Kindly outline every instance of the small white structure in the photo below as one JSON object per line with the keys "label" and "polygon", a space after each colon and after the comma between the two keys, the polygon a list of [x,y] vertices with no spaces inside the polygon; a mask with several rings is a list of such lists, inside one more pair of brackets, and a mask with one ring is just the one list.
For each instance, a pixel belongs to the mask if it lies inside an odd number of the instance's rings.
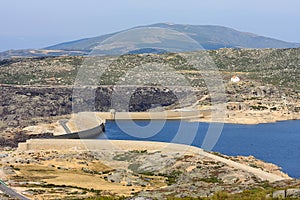
{"label": "small white structure", "polygon": [[231,78],[231,82],[235,83],[240,82],[240,78],[238,76],[234,76]]}
{"label": "small white structure", "polygon": [[110,114],[111,120],[115,120],[116,110],[114,109],[110,109]]}

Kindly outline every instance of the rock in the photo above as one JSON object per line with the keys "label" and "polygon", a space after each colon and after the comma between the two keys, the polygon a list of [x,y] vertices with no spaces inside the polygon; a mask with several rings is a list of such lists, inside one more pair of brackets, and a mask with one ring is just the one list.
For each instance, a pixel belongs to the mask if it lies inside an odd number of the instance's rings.
{"label": "rock", "polygon": [[183,193],[175,195],[176,198],[184,198],[190,196],[188,194]]}
{"label": "rock", "polygon": [[117,174],[110,175],[108,176],[108,180],[111,182],[116,183],[120,183],[122,179],[123,175],[119,174],[115,173]]}
{"label": "rock", "polygon": [[4,166],[2,169],[2,172],[3,170],[4,174],[9,175],[15,175],[16,174],[13,168],[9,166]]}
{"label": "rock", "polygon": [[300,189],[287,189],[286,192],[286,197],[300,198]]}
{"label": "rock", "polygon": [[0,115],[2,116],[4,111],[4,107],[2,106],[0,106]]}
{"label": "rock", "polygon": [[276,198],[285,198],[286,196],[286,191],[284,190],[279,190],[274,192],[273,191],[273,196],[271,197]]}
{"label": "rock", "polygon": [[8,157],[8,154],[0,154],[0,158],[3,158]]}
{"label": "rock", "polygon": [[87,168],[83,167],[82,170],[82,171],[86,173],[90,173],[93,174],[95,172]]}

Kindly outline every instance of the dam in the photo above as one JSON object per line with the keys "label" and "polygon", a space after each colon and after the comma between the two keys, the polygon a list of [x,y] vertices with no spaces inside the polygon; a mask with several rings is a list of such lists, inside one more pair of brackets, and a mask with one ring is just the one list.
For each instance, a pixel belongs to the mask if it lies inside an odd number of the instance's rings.
{"label": "dam", "polygon": [[200,111],[192,110],[170,110],[172,111],[152,112],[113,112],[115,111],[107,112],[86,112],[76,113],[72,114],[71,119],[67,120],[60,120],[59,122],[65,131],[61,133],[55,133],[53,138],[60,139],[82,139],[93,138],[99,135],[105,131],[105,126],[106,120],[193,120],[198,119],[203,117],[203,114],[200,113]]}

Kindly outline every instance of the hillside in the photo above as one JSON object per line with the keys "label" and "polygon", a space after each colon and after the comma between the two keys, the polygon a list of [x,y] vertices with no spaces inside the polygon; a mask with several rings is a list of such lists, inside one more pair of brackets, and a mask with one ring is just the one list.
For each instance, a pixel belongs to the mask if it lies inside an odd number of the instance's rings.
{"label": "hillside", "polygon": [[[89,152],[57,151],[59,150],[21,152],[10,151],[21,142],[36,138],[51,138],[61,126],[58,120],[69,119],[74,111],[90,111],[86,105],[93,101],[95,111],[109,111],[112,107],[112,93],[117,93],[121,100],[128,95],[128,91],[135,89],[128,106],[128,111],[148,111],[160,105],[165,109],[197,109],[205,116],[197,120],[210,122],[212,110],[211,95],[215,91],[207,89],[207,83],[213,80],[218,71],[225,87],[224,122],[241,124],[273,122],[279,120],[299,119],[300,106],[299,85],[300,48],[291,49],[224,49],[183,53],[138,54],[118,56],[72,56],[4,59],[0,63],[0,85],[1,91],[0,118],[0,139],[1,173],[8,176],[1,179],[20,189],[28,195],[48,199],[52,198],[69,199],[76,197],[93,199],[97,195],[113,195],[117,194],[129,196],[133,195],[155,197],[159,199],[173,199],[187,197],[210,199],[223,199],[227,197],[231,199],[249,199],[249,195],[254,199],[264,199],[267,195],[277,197],[284,192],[289,197],[299,197],[299,181],[295,180],[281,181],[270,183],[262,180],[254,174],[206,157],[188,154],[180,156],[173,152],[169,154],[158,151],[150,151],[141,145],[139,149],[128,150],[123,152],[110,150],[98,153],[94,151]],[[258,160],[252,157],[229,157],[215,153],[224,158],[273,173],[280,173],[278,167]],[[184,94],[183,81],[184,78],[195,93],[196,99],[185,98],[182,106],[175,95]],[[201,62],[204,58],[211,59],[217,68],[196,69],[191,63]],[[83,87],[76,82],[80,69],[88,74],[82,73],[83,83],[94,83],[96,87]],[[124,90],[115,92],[119,81],[133,78],[134,82],[123,85]],[[175,84],[175,88],[164,86],[160,81],[168,81]],[[240,77],[240,82],[234,83],[230,81],[233,75]],[[153,77],[158,77],[158,82],[153,84],[146,82]],[[154,63],[158,70],[146,69]],[[77,102],[82,103],[78,110],[73,109]],[[155,168],[165,162],[165,167],[161,169]],[[172,74],[181,74],[183,79],[179,79]],[[103,72],[99,79],[94,79],[99,72]],[[74,94],[74,84],[80,89]],[[94,99],[87,94],[94,91]],[[40,141],[36,140],[39,147],[43,148]],[[117,105],[114,109],[118,111],[122,109]],[[49,144],[49,140],[45,140],[45,144]],[[205,78],[206,73],[211,75]],[[161,73],[164,77],[160,78]]]}
{"label": "hillside", "polygon": [[[299,81],[300,60],[298,56],[300,49],[226,49],[206,51],[214,62],[219,71],[224,84],[227,107],[225,121],[232,123],[259,123],[290,119],[298,119],[300,110]],[[80,68],[84,62],[104,63],[115,57],[105,57],[99,60],[81,56],[65,57],[22,58],[17,58],[0,61],[0,72],[1,102],[0,109],[1,123],[0,129],[8,130],[7,134],[11,133],[11,128],[23,127],[53,120],[54,117],[72,114],[73,94],[73,87]],[[111,96],[114,91],[114,85],[124,78],[124,74],[142,64],[146,65],[153,62],[162,66],[166,63],[177,73],[181,73],[193,88],[197,99],[186,99],[185,105],[193,109],[208,110],[211,100],[206,83],[209,82],[209,77],[204,81],[203,74],[212,72],[198,70],[187,64],[181,55],[191,58],[191,62],[197,61],[201,55],[201,51],[183,54],[135,55],[125,55],[120,57],[107,68],[95,83],[98,87],[95,92],[96,103],[95,111],[109,111],[112,101]],[[156,72],[152,71],[148,73],[141,68],[142,72],[136,74],[135,83],[139,85],[130,101],[129,111],[146,111],[156,105],[164,106],[168,109],[178,108],[178,100],[174,95],[173,90],[157,85],[149,85],[145,80]],[[166,73],[166,77],[160,80],[178,84],[176,89],[177,95],[181,92],[179,87],[181,82],[173,78],[170,74]],[[230,77],[237,74],[242,80],[238,83],[231,83]],[[81,102],[89,102],[94,100],[86,97],[85,99],[77,99]],[[89,72],[94,75],[100,72],[98,67]],[[119,94],[126,96],[126,89]],[[88,109],[81,105],[81,111]],[[15,145],[15,141],[11,140],[10,144]],[[128,89],[135,86],[128,84]],[[93,77],[87,77],[87,81]],[[8,140],[4,141],[8,145]]]}
{"label": "hillside", "polygon": [[[300,52],[300,48],[296,49],[224,49],[207,51],[207,53],[220,71],[224,74],[225,80],[228,80],[229,76],[235,74],[242,74],[241,76],[250,81],[261,82],[264,84],[270,84],[282,88],[288,88],[299,92],[300,90],[298,82],[299,78],[300,60],[299,56]],[[79,69],[87,61],[92,62],[94,59],[84,56],[54,57],[31,58],[20,58],[8,59],[0,61],[0,84],[21,85],[73,85]],[[125,55],[120,57],[111,65],[111,69],[106,72],[107,76],[103,76],[100,82],[103,85],[113,85],[117,79],[121,76],[129,69],[134,67],[143,61],[150,63],[159,61],[168,63],[181,73],[184,73],[194,87],[204,86],[201,83],[201,74],[197,75],[198,79],[193,77],[193,68],[184,65],[185,60],[178,54],[161,54],[159,55]],[[181,54],[187,57],[194,54],[201,57],[201,52]],[[95,63],[101,60],[109,60],[111,57],[104,57],[98,60],[96,56]],[[123,65],[127,63],[128,67]],[[195,56],[192,61],[196,59]]]}
{"label": "hillside", "polygon": [[[287,42],[250,33],[242,32],[229,28],[221,26],[205,25],[189,25],[173,24],[159,23],[145,26],[141,26],[130,29],[131,30],[137,28],[162,28],[174,30],[178,32],[183,33],[189,36],[196,41],[205,49],[210,50],[222,48],[293,48],[300,47],[300,44]],[[120,33],[121,33],[129,30],[126,30],[120,32],[101,36],[97,37],[89,38],[58,44],[45,49],[75,50],[91,50],[94,48],[106,39]]]}
{"label": "hillside", "polygon": [[[251,190],[253,198],[264,197],[268,194],[272,195],[273,190],[283,185],[287,188],[297,188],[299,181],[289,179],[287,175],[280,172],[280,168],[273,164],[263,162],[252,157],[229,157],[217,153],[211,154],[200,149],[181,145],[149,142],[125,141],[97,141],[97,147],[101,147],[101,150],[93,149],[89,151],[81,150],[72,150],[68,147],[63,147],[67,141],[43,140],[32,140],[33,148],[29,151],[25,151],[19,148],[17,152],[13,151],[8,152],[0,151],[4,156],[1,160],[3,179],[19,189],[30,198],[47,199],[95,199],[100,196],[107,196],[112,197],[104,199],[117,199],[122,196],[126,199],[131,196],[148,197],[147,199],[180,199],[184,197],[192,197],[186,199],[216,199],[221,191],[223,195],[235,195],[233,199],[240,199],[244,196],[250,198],[246,190]],[[89,141],[81,141],[71,140],[70,147],[89,143]],[[298,197],[299,188],[288,196]],[[116,147],[126,147],[122,151]],[[271,181],[272,178],[276,178],[277,182]],[[50,150],[48,144],[52,144]]]}
{"label": "hillside", "polygon": [[150,25],[137,27],[113,33],[90,38],[86,38],[62,43],[47,47],[43,49],[35,50],[31,49],[19,50],[11,50],[3,52],[0,52],[0,60],[3,59],[18,57],[32,57],[55,56],[73,56],[93,54],[102,55],[118,55],[139,53],[176,52],[186,52],[198,50],[216,50],[222,48],[262,48],[295,48],[300,47],[300,43],[295,43],[287,42],[267,37],[261,36],[252,33],[242,32],[228,27],[209,25],[191,25],[173,24],[159,23]]}

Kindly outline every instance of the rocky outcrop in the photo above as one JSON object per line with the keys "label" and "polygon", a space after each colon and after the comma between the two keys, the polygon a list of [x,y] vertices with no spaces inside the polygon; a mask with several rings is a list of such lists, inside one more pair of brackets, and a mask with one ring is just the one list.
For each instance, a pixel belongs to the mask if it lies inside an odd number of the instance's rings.
{"label": "rocky outcrop", "polygon": [[[70,114],[73,112],[94,111],[109,111],[112,103],[111,100],[114,90],[112,86],[93,88],[88,88],[76,89],[75,94],[72,87],[65,87],[45,86],[41,87],[33,86],[22,86],[0,85],[1,92],[0,97],[1,101],[0,110],[0,115],[2,119],[2,128],[9,127],[22,127],[30,125],[29,120],[40,117],[45,118],[53,116],[58,116]],[[173,92],[165,89],[166,88],[144,87],[138,87],[132,95],[126,107],[115,103],[113,108],[117,111],[145,111],[151,108],[155,105],[167,106],[176,103],[177,99]],[[128,90],[132,90],[130,87],[117,94],[119,101],[127,95]],[[90,97],[85,93],[91,93],[95,93],[95,96]]]}
{"label": "rocky outcrop", "polygon": [[[208,153],[200,152],[198,148],[192,147],[185,149],[182,145],[176,144],[168,144],[151,142],[123,141],[79,141],[31,140],[19,146],[18,151],[13,151],[5,152],[7,155],[0,160],[0,164],[10,170],[5,179],[11,181],[16,187],[20,186],[27,190],[32,190],[35,197],[46,197],[50,190],[55,197],[61,195],[62,189],[66,193],[72,189],[87,190],[92,187],[94,192],[98,191],[102,195],[116,195],[137,196],[158,199],[167,199],[167,197],[175,197],[179,198],[188,197],[208,197],[220,191],[226,191],[232,194],[239,193],[250,188],[258,189],[263,187],[267,184],[269,188],[273,184],[261,179],[259,175],[251,172],[244,168],[238,168],[226,162],[222,162],[217,160]],[[60,190],[51,190],[52,189],[61,185],[60,179],[65,185],[60,187]],[[87,181],[81,182],[77,180],[91,180],[93,177],[93,184]],[[42,188],[43,192],[39,193],[34,189]],[[29,184],[34,181],[41,184]],[[18,172],[18,176],[14,176],[14,172]],[[25,145],[29,149],[24,149]],[[88,152],[86,147],[90,147]]]}
{"label": "rocky outcrop", "polygon": [[272,193],[272,197],[275,198],[281,199],[290,198],[288,199],[293,198],[291,199],[298,198],[296,199],[300,198],[300,189],[298,188],[289,188],[291,189],[281,190],[277,190]]}
{"label": "rocky outcrop", "polygon": [[[243,123],[255,118],[256,123],[288,119],[298,119],[300,110],[299,81],[299,49],[220,49],[220,50],[195,53],[148,55],[125,55],[118,57],[104,57],[98,58],[79,56],[46,57],[32,58],[16,58],[0,61],[0,87],[1,91],[0,98],[0,130],[13,127],[22,127],[34,125],[42,120],[48,120],[52,117],[67,115],[73,112],[88,111],[109,111],[112,107],[118,111],[144,111],[158,107],[179,108],[188,107],[192,109],[209,110],[212,98],[210,93],[215,89],[208,90],[207,84],[214,80],[217,68],[225,87],[223,102],[227,102],[227,118],[226,122]],[[95,87],[73,88],[74,86],[81,85],[75,82],[81,68],[86,73],[87,82],[97,83]],[[203,60],[211,60],[215,65],[215,69],[195,69],[191,63]],[[191,86],[191,90],[195,95],[195,99],[187,97],[181,85],[186,86],[186,84]],[[102,72],[101,77],[92,77],[99,72],[99,68],[90,66],[101,66],[109,64],[107,69]],[[125,84],[125,89],[117,88],[118,83],[128,79],[130,84]],[[237,83],[231,83],[230,78],[236,74],[241,80]],[[163,87],[164,83],[173,83],[171,88]],[[152,65],[158,66],[156,70],[146,68]],[[272,119],[263,119],[270,115]],[[156,83],[150,83],[153,79]]]}
{"label": "rocky outcrop", "polygon": [[23,142],[30,139],[39,138],[52,138],[53,136],[53,134],[49,133],[45,133],[29,135],[24,131],[14,131],[9,133],[5,132],[4,133],[2,132],[0,136],[0,147],[17,147],[20,142]]}

